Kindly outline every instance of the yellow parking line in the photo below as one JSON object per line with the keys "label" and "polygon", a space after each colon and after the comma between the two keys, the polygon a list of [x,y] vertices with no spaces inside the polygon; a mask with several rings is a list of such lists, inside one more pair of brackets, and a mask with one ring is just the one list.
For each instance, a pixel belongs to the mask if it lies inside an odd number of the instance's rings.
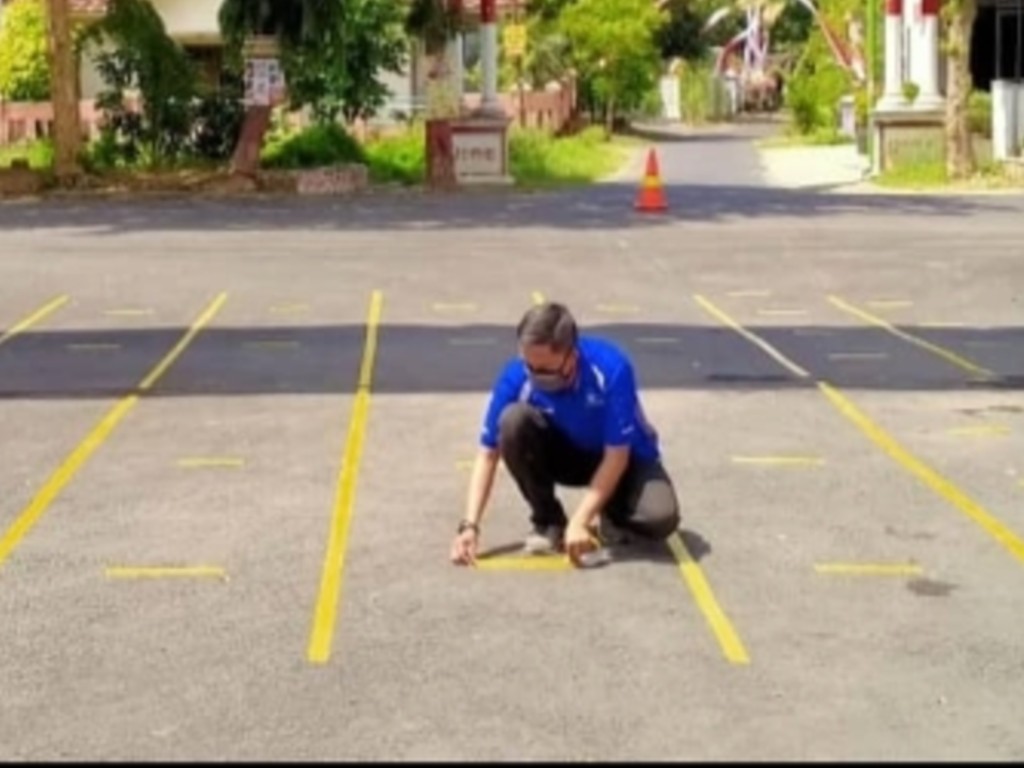
{"label": "yellow parking line", "polygon": [[1010,429],[1004,425],[980,425],[978,426],[954,428],[947,431],[950,436],[974,437],[999,436],[1010,435]]}
{"label": "yellow parking line", "polygon": [[574,567],[567,556],[555,555],[512,555],[510,556],[495,556],[478,558],[476,562],[476,568],[483,570],[548,571],[572,571]]}
{"label": "yellow parking line", "polygon": [[733,298],[766,298],[772,295],[772,290],[750,289],[742,289],[727,292],[726,296]]}
{"label": "yellow parking line", "polygon": [[471,312],[477,310],[477,304],[473,303],[455,303],[437,302],[433,304],[433,309],[438,312]]}
{"label": "yellow parking line", "polygon": [[[870,440],[907,471],[974,522],[1017,559],[1024,563],[1024,541],[1011,529],[950,481],[912,454],[865,414],[839,390],[826,382],[818,380],[817,385],[819,390],[839,412],[851,422]],[[789,369],[797,366],[763,339],[741,326],[725,313],[706,300],[695,297],[710,313],[735,330]]]}
{"label": "yellow parking line", "polygon": [[105,315],[113,317],[131,317],[150,316],[154,314],[154,310],[149,308],[114,308],[103,311]]}
{"label": "yellow parking line", "polygon": [[544,294],[538,291],[534,291],[532,294],[532,300],[535,305],[539,305],[544,303],[545,299]]}
{"label": "yellow parking line", "polygon": [[215,578],[226,581],[227,577],[224,568],[212,566],[117,566],[105,568],[105,575],[110,579],[144,579],[167,578]]}
{"label": "yellow parking line", "polygon": [[137,403],[141,393],[151,389],[217,313],[228,297],[223,292],[213,300],[178,342],[154,367],[138,386],[138,392],[126,396],[117,402],[48,479],[29,504],[19,515],[0,539],[0,568],[20,542],[34,526],[63,489]]}
{"label": "yellow parking line", "polygon": [[233,457],[187,457],[177,460],[177,466],[181,468],[191,469],[204,468],[240,468],[244,466],[244,459]]}
{"label": "yellow parking line", "polygon": [[69,301],[68,295],[61,295],[40,307],[18,322],[4,333],[0,334],[0,347],[39,323]]}
{"label": "yellow parking line", "polygon": [[825,458],[814,456],[733,456],[731,459],[732,463],[743,464],[780,465],[801,466],[812,465],[819,466],[825,464]]}
{"label": "yellow parking line", "polygon": [[338,478],[337,490],[323,565],[319,592],[307,652],[310,663],[325,664],[330,656],[333,637],[343,586],[343,573],[349,533],[354,507],[356,484],[366,431],[371,397],[372,376],[378,341],[378,335],[382,312],[383,296],[380,291],[374,291],[371,296],[366,325],[366,334],[352,414]]}
{"label": "yellow parking line", "polygon": [[678,532],[669,537],[667,544],[676,560],[681,575],[719,643],[722,651],[727,660],[734,664],[743,665],[750,663],[749,656],[740,638],[731,622],[720,606],[701,568],[689,552]]}
{"label": "yellow parking line", "polygon": [[730,328],[759,348],[778,363],[799,378],[809,378],[810,374],[806,370],[794,363],[760,337],[743,327],[707,299],[700,295],[696,295],[695,300],[706,311],[717,319],[724,325]]}
{"label": "yellow parking line", "polygon": [[920,575],[924,572],[922,566],[915,564],[851,563],[828,563],[824,564],[818,564],[814,566],[816,572],[820,574],[853,575],[890,576]]}
{"label": "yellow parking line", "polygon": [[766,309],[758,309],[757,313],[762,316],[771,317],[776,317],[803,316],[809,313],[806,309],[772,308],[768,308]]}
{"label": "yellow parking line", "polygon": [[878,327],[905,341],[928,351],[946,361],[976,376],[987,378],[995,376],[994,372],[982,367],[967,359],[945,348],[897,328],[889,322],[851,304],[836,296],[829,296],[828,299],[833,305],[871,325]]}
{"label": "yellow parking line", "polygon": [[598,311],[610,314],[635,314],[639,312],[639,308],[637,305],[623,304],[598,304],[597,307]]}

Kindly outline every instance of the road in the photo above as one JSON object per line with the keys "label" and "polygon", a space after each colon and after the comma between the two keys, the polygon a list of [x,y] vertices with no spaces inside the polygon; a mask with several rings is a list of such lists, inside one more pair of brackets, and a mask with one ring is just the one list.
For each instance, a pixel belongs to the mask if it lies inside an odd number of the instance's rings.
{"label": "road", "polygon": [[[0,759],[918,760],[1023,759],[1024,461],[1021,199],[811,194],[764,186],[749,133],[659,142],[670,211],[647,218],[631,211],[637,179],[569,192],[378,196],[356,200],[74,201],[0,205],[0,563]],[[576,571],[501,554],[473,571],[446,562],[485,398],[499,363],[514,352],[514,322],[538,295],[568,302],[588,332],[619,339],[631,352],[683,504],[683,529],[670,548],[643,549],[604,568]],[[486,549],[513,550],[525,531],[526,512],[505,476],[484,526]]]}

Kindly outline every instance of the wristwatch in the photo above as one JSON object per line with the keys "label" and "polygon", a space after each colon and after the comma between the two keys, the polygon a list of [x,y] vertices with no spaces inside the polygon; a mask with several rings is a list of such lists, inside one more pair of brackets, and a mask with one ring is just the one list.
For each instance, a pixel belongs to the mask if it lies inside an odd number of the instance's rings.
{"label": "wristwatch", "polygon": [[462,520],[459,524],[457,530],[457,534],[460,534],[467,530],[473,530],[475,533],[479,533],[479,525],[468,520]]}

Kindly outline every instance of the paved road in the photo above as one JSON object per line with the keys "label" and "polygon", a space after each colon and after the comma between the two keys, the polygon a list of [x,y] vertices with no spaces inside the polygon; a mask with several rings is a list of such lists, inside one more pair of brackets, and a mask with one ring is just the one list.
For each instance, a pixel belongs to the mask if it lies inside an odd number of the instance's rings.
{"label": "paved road", "polygon": [[[1024,611],[1024,333],[1021,322],[1020,200],[813,196],[760,186],[746,141],[719,137],[661,144],[671,212],[650,220],[631,213],[635,182],[570,193],[321,201],[63,203],[0,206],[0,426],[0,757],[8,759],[1022,759],[1023,653],[1019,617]],[[683,529],[672,550],[641,551],[604,569],[524,569],[522,560],[495,559],[487,569],[457,570],[445,562],[487,387],[512,345],[512,326],[537,293],[567,301],[590,331],[616,337],[631,350],[685,507]],[[500,482],[484,535],[487,548],[514,547],[524,531],[525,513],[507,479]]]}

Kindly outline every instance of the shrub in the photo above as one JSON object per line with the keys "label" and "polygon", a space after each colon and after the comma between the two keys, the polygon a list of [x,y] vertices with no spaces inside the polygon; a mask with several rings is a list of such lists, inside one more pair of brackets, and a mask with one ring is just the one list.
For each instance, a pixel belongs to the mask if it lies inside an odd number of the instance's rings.
{"label": "shrub", "polygon": [[371,180],[376,183],[385,183],[396,182],[404,184],[415,184],[423,181],[425,174],[425,135],[422,125],[418,125],[402,133],[377,139],[367,144],[365,150]]}
{"label": "shrub", "polygon": [[262,152],[262,165],[270,169],[304,169],[350,163],[363,163],[367,161],[366,154],[360,144],[338,124],[316,124],[298,133],[269,143]]}

